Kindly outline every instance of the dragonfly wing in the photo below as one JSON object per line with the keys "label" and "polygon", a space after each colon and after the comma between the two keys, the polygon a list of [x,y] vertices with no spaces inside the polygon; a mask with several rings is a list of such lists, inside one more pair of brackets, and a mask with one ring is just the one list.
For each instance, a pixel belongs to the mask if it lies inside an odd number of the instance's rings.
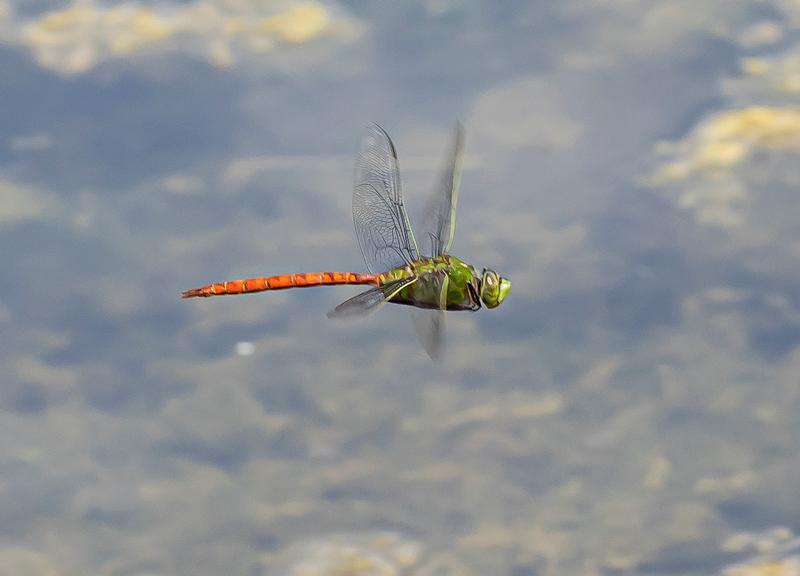
{"label": "dragonfly wing", "polygon": [[441,177],[441,181],[439,185],[426,208],[424,220],[424,227],[431,257],[436,257],[448,253],[453,243],[456,218],[456,210],[460,181],[460,174],[463,161],[463,150],[464,132],[462,126],[458,124],[455,130],[452,147],[447,159],[446,165]]}
{"label": "dragonfly wing", "polygon": [[380,126],[372,124],[362,141],[356,165],[353,198],[353,216],[356,236],[368,270],[372,273],[379,273],[411,262],[419,258],[419,253],[405,208],[401,186],[396,150],[389,136]]}
{"label": "dragonfly wing", "polygon": [[397,280],[372,288],[357,295],[340,304],[328,313],[328,318],[342,318],[367,315],[377,310],[402,290],[418,280],[417,276]]}
{"label": "dragonfly wing", "polygon": [[445,315],[443,311],[439,310],[412,310],[412,318],[417,336],[420,343],[432,360],[439,360],[441,357],[445,324]]}
{"label": "dragonfly wing", "polygon": [[445,322],[445,312],[447,305],[447,293],[449,285],[449,278],[445,273],[435,274],[439,292],[439,309],[413,310],[412,317],[419,342],[433,361],[440,360],[444,340]]}

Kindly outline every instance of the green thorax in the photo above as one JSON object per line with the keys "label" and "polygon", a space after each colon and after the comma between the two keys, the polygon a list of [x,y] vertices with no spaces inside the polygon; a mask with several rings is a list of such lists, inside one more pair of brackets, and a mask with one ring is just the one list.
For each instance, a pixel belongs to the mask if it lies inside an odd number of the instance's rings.
{"label": "green thorax", "polygon": [[[439,309],[444,275],[447,279],[446,310],[473,310],[480,306],[475,295],[474,289],[479,286],[480,279],[472,266],[451,255],[445,255],[430,259],[420,259],[408,265],[390,270],[379,277],[382,284],[390,281],[419,275],[421,279],[402,290],[390,300],[394,303]],[[473,291],[469,290],[471,284]]]}

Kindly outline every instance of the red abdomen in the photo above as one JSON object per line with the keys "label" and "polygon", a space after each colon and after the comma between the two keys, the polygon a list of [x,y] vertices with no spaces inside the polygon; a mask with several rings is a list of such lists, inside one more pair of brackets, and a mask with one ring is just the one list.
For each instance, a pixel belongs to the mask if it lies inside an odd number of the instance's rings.
{"label": "red abdomen", "polygon": [[379,275],[345,272],[316,272],[314,273],[301,273],[235,280],[219,283],[210,284],[183,292],[181,297],[185,298],[252,293],[271,290],[328,285],[364,284],[379,285]]}

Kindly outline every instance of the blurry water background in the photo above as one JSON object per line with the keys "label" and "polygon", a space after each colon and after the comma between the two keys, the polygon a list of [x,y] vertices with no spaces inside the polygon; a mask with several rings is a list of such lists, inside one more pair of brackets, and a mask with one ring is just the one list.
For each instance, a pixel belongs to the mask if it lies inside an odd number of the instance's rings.
{"label": "blurry water background", "polygon": [[[0,575],[243,575],[340,576],[799,574],[800,566],[800,4],[795,0],[564,0],[559,2],[236,0],[0,0]],[[447,360],[434,366],[418,344],[405,307],[390,307],[359,323],[330,323],[324,313],[358,289],[344,287],[181,302],[179,291],[212,281],[299,271],[365,269],[352,232],[350,201],[354,153],[367,122],[380,122],[396,140],[410,212],[415,219],[436,182],[454,124],[460,119],[468,132],[454,253],[479,267],[491,266],[514,281],[511,295],[498,310],[450,315]]]}

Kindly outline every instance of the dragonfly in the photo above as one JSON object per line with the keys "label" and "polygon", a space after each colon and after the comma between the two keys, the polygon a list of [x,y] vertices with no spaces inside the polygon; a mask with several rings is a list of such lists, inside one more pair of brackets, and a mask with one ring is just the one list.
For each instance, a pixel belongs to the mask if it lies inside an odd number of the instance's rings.
{"label": "dragonfly", "polygon": [[371,285],[369,289],[341,303],[327,314],[331,319],[367,315],[390,303],[415,307],[413,318],[417,334],[425,350],[432,359],[438,359],[442,348],[445,311],[477,311],[483,305],[490,309],[498,307],[510,292],[511,282],[488,267],[478,274],[475,267],[449,253],[454,239],[457,204],[463,155],[464,130],[457,124],[440,183],[429,201],[424,214],[424,234],[417,243],[404,203],[397,151],[387,132],[377,124],[371,124],[362,139],[356,162],[354,187],[352,197],[352,212],[356,238],[368,272],[311,272],[249,278],[210,284],[182,292],[183,298],[242,294],[293,288],[338,285]]}

